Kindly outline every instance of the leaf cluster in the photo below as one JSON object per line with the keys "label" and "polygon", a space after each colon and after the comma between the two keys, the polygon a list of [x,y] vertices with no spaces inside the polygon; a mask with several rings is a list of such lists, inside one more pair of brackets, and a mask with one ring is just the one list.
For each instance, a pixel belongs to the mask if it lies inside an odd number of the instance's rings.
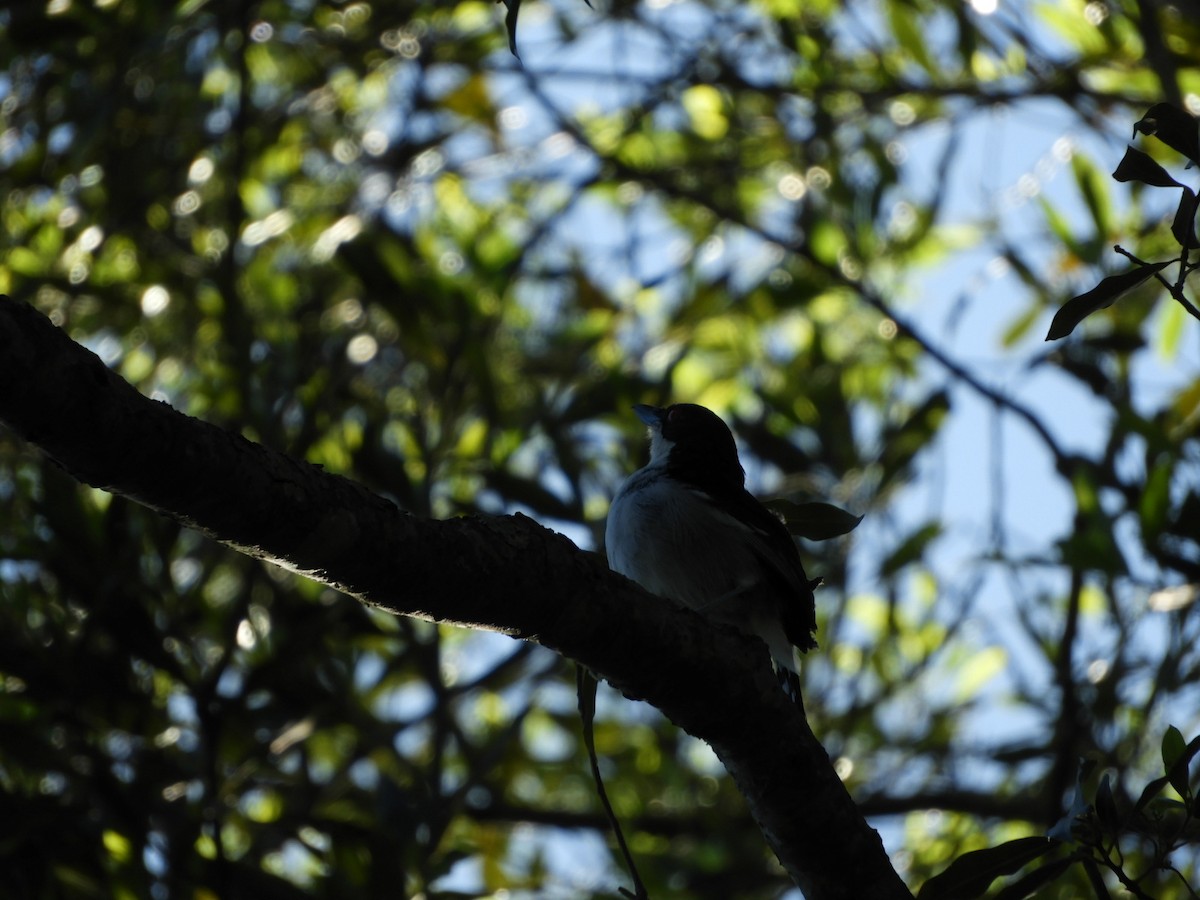
{"label": "leaf cluster", "polygon": [[[1054,882],[1070,882],[1070,875],[1081,872],[1096,900],[1108,900],[1114,895],[1107,882],[1115,880],[1126,895],[1148,899],[1158,895],[1151,886],[1155,876],[1164,873],[1195,895],[1171,858],[1175,852],[1200,841],[1200,829],[1196,828],[1198,805],[1195,782],[1189,766],[1200,750],[1200,736],[1186,744],[1179,730],[1170,725],[1162,739],[1163,774],[1146,784],[1136,801],[1120,812],[1108,773],[1090,791],[1084,782],[1095,761],[1082,764],[1076,796],[1066,816],[1044,836],[1024,837],[958,857],[943,873],[924,883],[917,900],[935,900],[989,896],[997,900],[1019,900],[1053,890]],[[995,892],[988,891],[996,878],[1021,874]],[[1127,855],[1131,844],[1149,848],[1143,858]],[[1179,799],[1160,796],[1169,786]]]}
{"label": "leaf cluster", "polygon": [[[1186,295],[1185,284],[1199,264],[1191,260],[1192,251],[1200,246],[1196,230],[1200,209],[1196,191],[1178,181],[1148,153],[1129,146],[1112,176],[1117,182],[1132,182],[1142,185],[1180,190],[1180,197],[1169,231],[1179,247],[1177,258],[1154,262],[1143,262],[1118,246],[1115,250],[1135,262],[1135,267],[1124,272],[1106,277],[1094,288],[1069,300],[1055,315],[1046,339],[1053,340],[1064,337],[1089,315],[1112,305],[1115,301],[1153,278],[1193,317],[1200,319],[1200,312]],[[1186,111],[1168,103],[1159,103],[1149,109],[1134,126],[1134,134],[1153,136],[1185,159],[1188,168],[1200,165],[1200,121]],[[1178,266],[1176,278],[1172,283],[1159,273],[1172,264]]]}

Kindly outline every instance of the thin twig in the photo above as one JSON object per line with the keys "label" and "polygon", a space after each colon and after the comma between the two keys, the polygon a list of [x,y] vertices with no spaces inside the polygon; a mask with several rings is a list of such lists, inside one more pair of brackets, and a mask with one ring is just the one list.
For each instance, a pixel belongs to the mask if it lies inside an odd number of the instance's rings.
{"label": "thin twig", "polygon": [[584,742],[588,752],[591,769],[601,803],[614,833],[634,885],[634,893],[624,888],[617,889],[622,895],[640,900],[649,900],[649,896],[641,879],[631,852],[628,847],[619,821],[610,803],[598,765],[598,759],[595,748],[593,727],[594,721],[596,682],[584,666],[576,664],[578,706],[582,718]]}

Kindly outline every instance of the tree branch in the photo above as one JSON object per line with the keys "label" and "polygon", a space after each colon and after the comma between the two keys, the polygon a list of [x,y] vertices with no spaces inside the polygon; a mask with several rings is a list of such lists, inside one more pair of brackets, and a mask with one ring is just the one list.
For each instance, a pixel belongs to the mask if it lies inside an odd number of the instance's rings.
{"label": "tree branch", "polygon": [[735,780],[772,849],[808,898],[910,898],[892,867],[876,832],[864,821],[804,719],[779,689],[762,646],[736,632],[719,630],[696,614],[652,598],[637,586],[609,571],[603,560],[523,516],[423,520],[406,513],[354,482],[286,456],[141,396],[135,389],[31,307],[0,297],[0,420],[83,482],[133,499],[248,555],[276,563],[394,614],[504,633],[544,645],[582,663],[629,696],[653,703],[679,726],[710,744]]}

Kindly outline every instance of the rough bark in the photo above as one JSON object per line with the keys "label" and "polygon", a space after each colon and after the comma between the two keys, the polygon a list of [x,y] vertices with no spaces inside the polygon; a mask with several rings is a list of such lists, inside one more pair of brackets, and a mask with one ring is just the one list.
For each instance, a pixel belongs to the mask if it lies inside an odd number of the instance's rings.
{"label": "rough bark", "polygon": [[32,308],[0,296],[0,421],[85,483],[131,498],[240,551],[278,564],[395,614],[504,633],[541,644],[587,666],[627,695],[652,703],[680,727],[711,744],[739,786],[772,849],[809,900],[903,898],[911,896],[892,868],[877,833],[863,819],[802,715],[778,688],[762,648],[737,633],[719,630],[694,614],[659,601],[608,569],[603,560],[523,516],[424,520],[408,514],[361,486],[148,399]]}

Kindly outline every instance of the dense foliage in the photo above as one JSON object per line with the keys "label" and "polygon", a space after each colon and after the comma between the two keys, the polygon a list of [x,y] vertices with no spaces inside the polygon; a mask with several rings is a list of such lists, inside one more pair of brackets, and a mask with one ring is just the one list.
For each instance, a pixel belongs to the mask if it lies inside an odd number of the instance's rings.
{"label": "dense foliage", "polygon": [[[520,510],[594,548],[614,486],[644,452],[630,403],[686,399],[717,408],[740,435],[754,489],[795,500],[825,499],[867,517],[861,541],[806,544],[807,568],[827,581],[818,596],[821,647],[804,670],[811,723],[914,889],[967,851],[1052,830],[1064,840],[1047,857],[1010,842],[1009,871],[1034,858],[1064,898],[1126,885],[1159,898],[1194,896],[1200,882],[1188,740],[1200,727],[1200,372],[1177,370],[1200,328],[1151,276],[1111,307],[1096,303],[1074,335],[1047,353],[1030,351],[1064,300],[1129,267],[1113,242],[1140,260],[1180,258],[1179,214],[1150,189],[1119,193],[1109,178],[1131,129],[1156,102],[1200,114],[1200,11],[1194,1],[1019,3],[664,0],[525,4],[510,55],[503,8],[490,3],[54,0],[0,8],[0,291],[35,304],[139,388],[188,412],[363,482],[421,516]],[[0,879],[13,897],[613,895],[622,883],[586,764],[569,663],[529,644],[380,615],[307,581],[226,550],[125,500],[80,486],[7,432],[0,432]],[[712,754],[649,708],[602,692],[595,728],[608,789],[653,897],[778,897],[789,885]],[[992,462],[974,461],[998,511],[1005,504],[1004,435],[1018,434],[1048,460],[1069,527],[1054,544],[1029,549],[1010,533],[1051,502],[981,514],[992,525],[948,565],[941,548],[955,536],[940,506],[912,501],[948,446],[943,434],[982,399]],[[930,275],[968,251],[995,260],[1010,289],[991,347],[1071,384],[1105,408],[1100,438],[1081,448],[1053,405],[1029,403],[920,316]],[[946,200],[960,174],[997,163],[964,155],[965,135],[998,112],[1046,117],[1114,152],[1094,160],[1077,141],[1054,152],[1070,182],[1071,208],[1026,190],[1019,235],[986,203],[966,220]],[[1164,358],[1179,379],[1148,397],[1136,381],[1148,358]],[[1188,182],[1178,156],[1148,140],[1138,145]]]}

